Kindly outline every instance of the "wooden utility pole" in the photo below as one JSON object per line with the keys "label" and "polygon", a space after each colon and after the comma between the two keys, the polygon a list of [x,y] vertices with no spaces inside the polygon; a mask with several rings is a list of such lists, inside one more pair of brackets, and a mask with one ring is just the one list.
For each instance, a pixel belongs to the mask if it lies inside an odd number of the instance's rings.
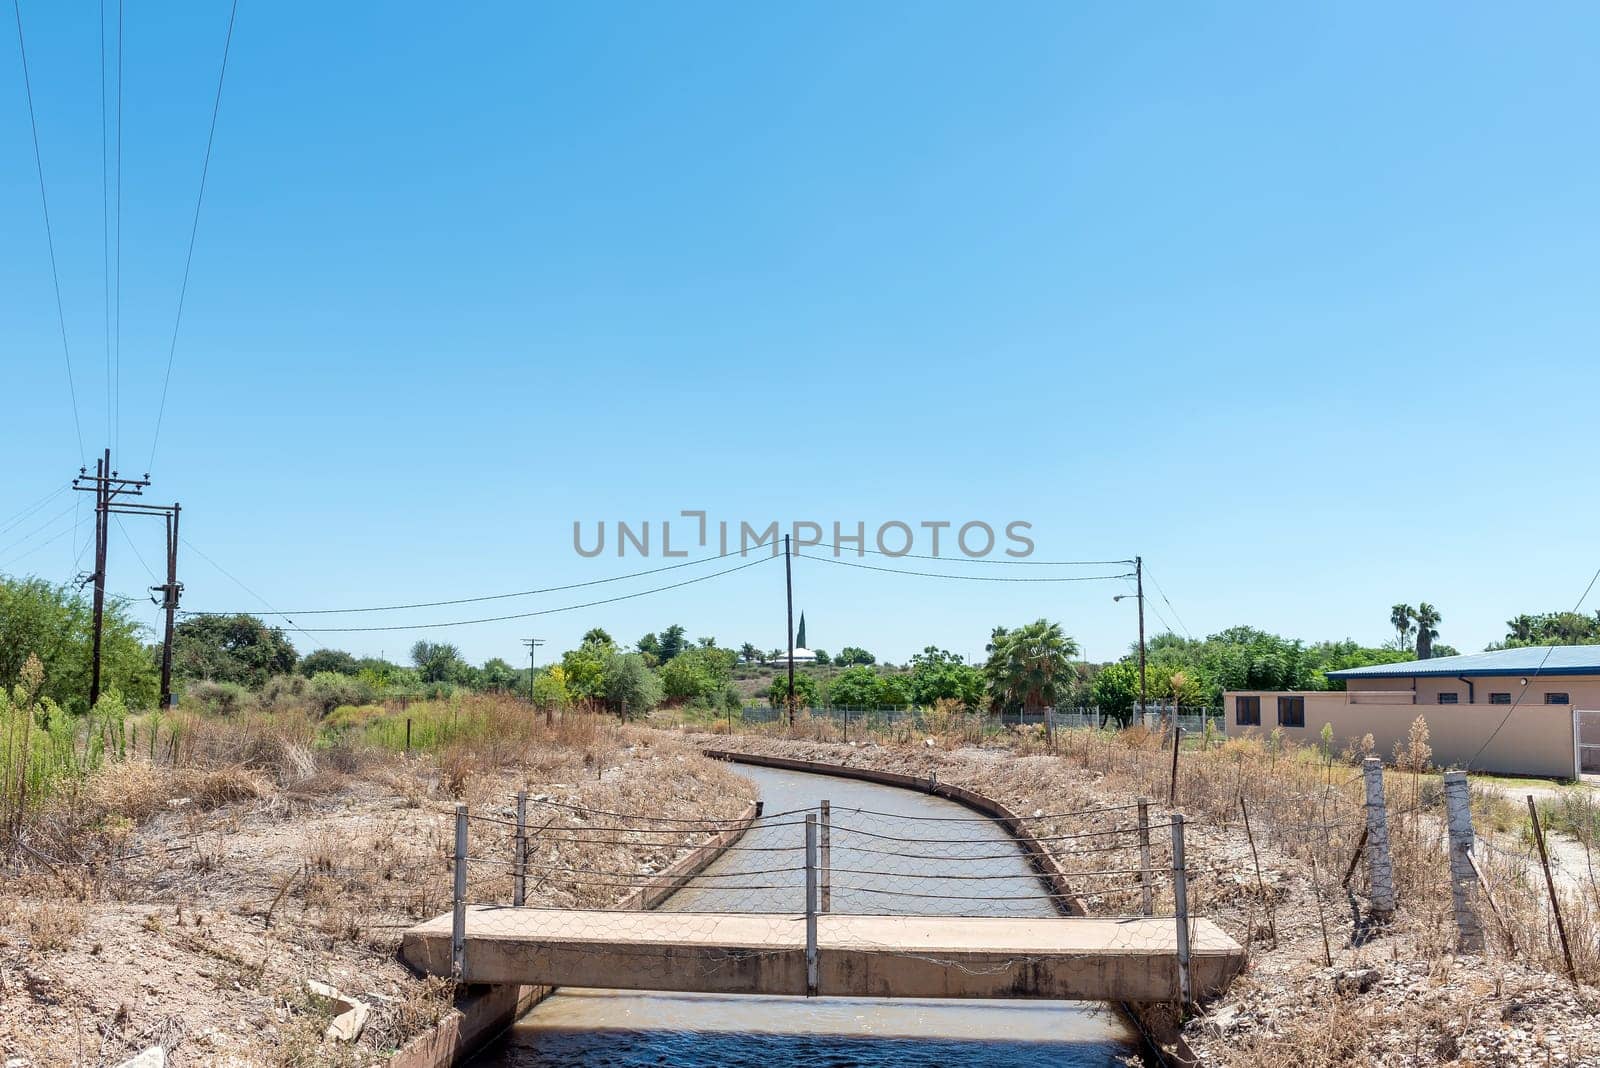
{"label": "wooden utility pole", "polygon": [[790,535],[784,535],[787,631],[787,712],[788,724],[792,728],[794,724],[796,703],[795,687],[793,601],[792,594],[792,567],[790,543]]}
{"label": "wooden utility pole", "polygon": [[93,583],[93,608],[89,705],[92,710],[99,698],[102,686],[102,640],[107,568],[109,522],[112,513],[135,514],[165,514],[166,510],[132,503],[116,506],[121,498],[139,496],[150,483],[147,473],[143,479],[124,479],[111,466],[111,452],[107,447],[96,463],[96,475],[88,476],[86,467],[80,467],[80,474],[72,480],[73,490],[95,494],[96,536],[95,566],[88,580]]}
{"label": "wooden utility pole", "polygon": [[[1142,556],[1135,556],[1135,568],[1138,622],[1140,693],[1140,715],[1142,724],[1147,708],[1146,649],[1144,601],[1144,594],[1142,582]],[[1176,714],[1174,710],[1174,728],[1176,725]]]}
{"label": "wooden utility pole", "polygon": [[171,683],[172,667],[172,651],[176,610],[183,587],[177,580],[177,548],[178,542],[180,505],[175,502],[166,517],[167,551],[166,583],[151,590],[162,593],[162,604],[165,614],[165,622],[160,681],[160,708],[168,708],[173,704]]}

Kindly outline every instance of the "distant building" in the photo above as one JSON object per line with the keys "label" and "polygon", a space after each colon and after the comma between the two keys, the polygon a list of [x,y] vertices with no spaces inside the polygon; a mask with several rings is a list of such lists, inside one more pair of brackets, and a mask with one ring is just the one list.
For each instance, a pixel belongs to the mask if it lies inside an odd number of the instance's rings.
{"label": "distant building", "polygon": [[1316,741],[1324,725],[1332,726],[1337,745],[1359,748],[1364,737],[1371,734],[1376,754],[1391,760],[1394,745],[1402,740],[1419,714],[1428,723],[1433,762],[1436,766],[1565,778],[1600,773],[1600,645],[1528,647],[1331,671],[1327,678],[1344,682],[1346,691],[1237,691],[1225,695],[1225,725],[1229,734],[1281,730],[1294,740]]}
{"label": "distant building", "polygon": [[[793,649],[793,659],[796,666],[815,664],[817,660],[816,654],[811,650],[798,646]],[[788,654],[780,654],[778,663],[786,666],[788,662]]]}

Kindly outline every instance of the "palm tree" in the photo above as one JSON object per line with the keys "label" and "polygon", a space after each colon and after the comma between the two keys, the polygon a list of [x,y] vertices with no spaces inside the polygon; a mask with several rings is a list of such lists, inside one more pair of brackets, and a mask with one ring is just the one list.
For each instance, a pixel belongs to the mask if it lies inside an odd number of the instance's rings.
{"label": "palm tree", "polygon": [[1508,629],[1507,639],[1526,643],[1532,641],[1537,623],[1533,617],[1525,613],[1505,622]]}
{"label": "palm tree", "polygon": [[1396,648],[1403,650],[1408,646],[1415,610],[1410,606],[1403,603],[1398,603],[1392,606],[1390,621],[1397,631]]}
{"label": "palm tree", "polygon": [[741,646],[740,653],[741,659],[748,663],[753,663],[760,659],[762,655],[760,651],[751,642],[746,642]]}
{"label": "palm tree", "polygon": [[1439,636],[1436,626],[1442,618],[1436,608],[1427,602],[1420,602],[1414,614],[1416,622],[1416,653],[1419,660],[1429,659],[1432,654],[1432,641]]}
{"label": "palm tree", "polygon": [[989,647],[990,657],[986,670],[989,676],[989,685],[1000,707],[1020,707],[1023,711],[1053,708],[1074,676],[1071,659],[1079,653],[1078,642],[1063,633],[1060,624],[1040,619],[1013,630],[995,627]]}

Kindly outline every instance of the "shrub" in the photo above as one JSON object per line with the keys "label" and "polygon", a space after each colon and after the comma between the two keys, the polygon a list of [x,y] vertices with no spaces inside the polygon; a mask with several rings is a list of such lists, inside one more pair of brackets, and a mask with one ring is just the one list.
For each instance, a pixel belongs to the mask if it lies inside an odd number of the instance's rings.
{"label": "shrub", "polygon": [[232,716],[247,710],[255,703],[247,688],[235,683],[224,682],[200,681],[189,684],[184,696],[204,712],[215,715]]}
{"label": "shrub", "polygon": [[327,671],[318,673],[309,680],[307,699],[312,708],[323,717],[341,705],[357,705],[370,703],[374,697],[373,690],[360,679],[335,672]]}
{"label": "shrub", "polygon": [[263,708],[272,711],[301,711],[305,706],[310,684],[308,678],[298,675],[277,675],[268,680],[259,693],[259,702]]}

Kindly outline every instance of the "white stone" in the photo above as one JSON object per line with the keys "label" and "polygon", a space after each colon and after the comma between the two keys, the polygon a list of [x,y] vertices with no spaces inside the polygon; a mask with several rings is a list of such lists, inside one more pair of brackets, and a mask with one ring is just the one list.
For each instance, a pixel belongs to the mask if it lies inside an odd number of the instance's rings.
{"label": "white stone", "polygon": [[[121,1063],[117,1068],[165,1068],[166,1060],[164,1048],[158,1045],[147,1048],[132,1058]],[[11,1062],[7,1062],[9,1067]]]}

